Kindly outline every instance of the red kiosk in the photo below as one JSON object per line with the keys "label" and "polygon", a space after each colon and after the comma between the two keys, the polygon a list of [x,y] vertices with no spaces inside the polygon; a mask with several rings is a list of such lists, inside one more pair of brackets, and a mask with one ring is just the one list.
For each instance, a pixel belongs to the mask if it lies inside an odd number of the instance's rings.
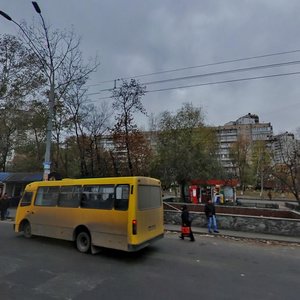
{"label": "red kiosk", "polygon": [[202,180],[196,179],[191,181],[191,185],[189,187],[189,195],[192,203],[207,203],[210,198],[213,202],[218,204],[222,204],[226,202],[236,202],[236,186],[239,184],[237,179],[224,180],[218,179]]}

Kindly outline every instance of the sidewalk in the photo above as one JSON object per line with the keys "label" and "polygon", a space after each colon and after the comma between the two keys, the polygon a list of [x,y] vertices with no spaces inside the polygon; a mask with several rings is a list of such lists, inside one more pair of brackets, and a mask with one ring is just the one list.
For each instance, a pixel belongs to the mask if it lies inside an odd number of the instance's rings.
{"label": "sidewalk", "polygon": [[[247,239],[259,240],[264,241],[273,241],[287,243],[295,243],[300,244],[300,237],[285,236],[268,234],[256,233],[238,231],[234,231],[226,230],[219,229],[220,233],[214,235],[224,236],[236,238]],[[166,231],[177,232],[179,233],[181,228],[180,225],[165,224],[165,229]],[[197,227],[193,227],[192,225],[192,230],[194,234],[208,235],[208,233],[207,228]],[[214,234],[209,234],[210,236]]]}
{"label": "sidewalk", "polygon": [[[274,241],[288,243],[295,243],[300,244],[300,237],[297,237],[276,235],[257,233],[244,232],[240,231],[236,231],[224,230],[220,228],[220,233],[216,235],[218,235],[227,237],[250,239],[268,241]],[[180,225],[165,224],[164,226],[166,231],[177,232],[179,233],[181,228]],[[192,226],[192,229],[195,234],[208,235],[207,228],[197,227]],[[12,222],[13,222],[16,212],[16,208],[9,208],[10,215],[7,221]]]}

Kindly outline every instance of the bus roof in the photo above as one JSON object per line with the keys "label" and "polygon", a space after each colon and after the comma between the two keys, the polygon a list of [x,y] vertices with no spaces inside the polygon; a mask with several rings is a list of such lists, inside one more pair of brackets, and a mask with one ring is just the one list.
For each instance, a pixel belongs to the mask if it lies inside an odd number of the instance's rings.
{"label": "bus roof", "polygon": [[149,177],[137,176],[131,176],[126,177],[116,177],[94,178],[85,178],[77,179],[67,178],[60,180],[40,181],[36,181],[31,183],[27,185],[26,189],[34,188],[37,186],[50,186],[73,185],[85,185],[100,184],[98,183],[105,184],[126,184],[136,182],[143,184],[160,185],[160,180],[153,178]]}

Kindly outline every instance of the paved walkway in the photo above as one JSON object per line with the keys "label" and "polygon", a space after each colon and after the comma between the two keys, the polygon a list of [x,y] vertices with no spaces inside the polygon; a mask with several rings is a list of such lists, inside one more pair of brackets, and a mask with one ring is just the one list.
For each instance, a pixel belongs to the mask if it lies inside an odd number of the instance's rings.
{"label": "paved walkway", "polygon": [[[300,244],[300,237],[294,237],[278,235],[266,234],[254,233],[238,231],[222,230],[220,227],[219,231],[221,232],[217,235],[239,238],[254,239],[259,240],[270,241],[274,241],[288,243],[295,243]],[[165,230],[179,233],[181,228],[179,225],[165,224]],[[197,227],[192,226],[192,231],[196,234],[208,235],[207,228]],[[13,221],[15,217],[16,209],[14,208],[9,208],[10,215],[8,220],[4,221],[5,222],[13,222]]]}
{"label": "paved walkway", "polygon": [[[295,243],[300,244],[300,237],[296,237],[277,235],[268,234],[254,233],[238,231],[234,231],[226,230],[219,229],[219,233],[215,235],[218,235],[231,237],[238,238],[251,239],[267,241],[274,241],[286,243]],[[212,234],[208,234],[207,228],[197,227],[193,227],[192,225],[192,230],[194,234],[209,235],[214,235]],[[169,231],[178,232],[179,234],[181,227],[178,225],[165,224],[165,230]]]}

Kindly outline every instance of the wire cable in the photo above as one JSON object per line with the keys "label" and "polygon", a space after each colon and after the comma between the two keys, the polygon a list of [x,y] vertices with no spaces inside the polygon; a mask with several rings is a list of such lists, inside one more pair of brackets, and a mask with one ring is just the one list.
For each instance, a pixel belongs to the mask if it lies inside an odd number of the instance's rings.
{"label": "wire cable", "polygon": [[154,90],[146,91],[146,93],[156,92],[163,91],[171,90],[176,89],[188,88],[201,86],[212,85],[228,83],[239,82],[251,80],[263,79],[268,78],[278,77],[295,75],[299,75],[300,74],[300,70],[299,72],[295,72],[285,73],[276,74],[260,76],[251,77],[235,79],[221,81],[204,83],[198,84],[181,86],[175,87],[158,89]]}
{"label": "wire cable", "polygon": [[[250,77],[233,79],[220,81],[210,82],[197,84],[180,86],[167,88],[163,88],[154,90],[145,91],[145,93],[149,93],[165,91],[179,89],[190,88],[195,87],[212,85],[221,84],[232,83],[246,81],[262,79],[278,77],[289,76],[296,75],[300,75],[300,70],[296,72],[282,73],[267,75]],[[91,100],[88,102],[95,102],[99,100],[110,99],[114,97],[112,96],[108,96],[106,97],[102,97],[95,100]],[[99,93],[94,93],[93,95],[97,94],[101,94]]]}
{"label": "wire cable", "polygon": [[241,68],[229,70],[220,71],[208,73],[187,76],[174,78],[149,82],[142,83],[140,84],[147,85],[156,84],[161,83],[174,81],[190,79],[202,77],[206,77],[210,76],[227,74],[231,73],[240,72],[244,72],[261,69],[272,68],[285,66],[289,65],[300,64],[300,63],[299,59],[298,61],[291,61],[273,64],[249,67],[245,68]]}
{"label": "wire cable", "polygon": [[128,79],[144,77],[156,75],[181,71],[191,69],[201,68],[211,66],[224,64],[243,61],[269,57],[283,55],[289,54],[296,53],[300,52],[300,49],[294,49],[296,50],[285,51],[266,54],[241,58],[220,61],[216,62],[193,66],[178,68],[167,70],[150,73],[142,74],[129,77],[120,77],[116,79],[107,80],[94,84],[86,85],[91,87],[100,85],[104,83],[114,82],[116,80],[121,80],[120,78],[124,79],[124,80]]}
{"label": "wire cable", "polygon": [[[172,78],[141,83],[141,85],[146,85],[157,84],[175,81],[193,79],[203,77],[215,76],[233,73],[240,72],[245,72],[262,69],[281,67],[285,66],[292,65],[300,64],[300,60],[293,60],[295,61],[290,61],[272,64],[254,66],[250,67],[227,70],[208,73],[193,75],[174,78]],[[100,94],[101,92],[114,91],[114,87],[109,89],[105,89],[97,91],[99,92],[91,93],[87,94],[87,96],[91,95]]]}

